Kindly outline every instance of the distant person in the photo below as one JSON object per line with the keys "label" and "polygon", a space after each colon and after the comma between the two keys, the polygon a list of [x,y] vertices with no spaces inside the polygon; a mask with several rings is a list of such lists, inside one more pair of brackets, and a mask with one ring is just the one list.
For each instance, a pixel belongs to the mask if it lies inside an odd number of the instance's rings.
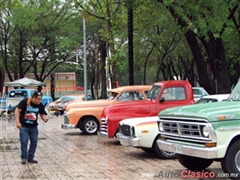
{"label": "distant person", "polygon": [[[45,112],[43,104],[41,103],[42,99],[42,93],[37,91],[33,93],[33,94],[30,98],[26,98],[20,101],[15,111],[15,115],[16,125],[19,130],[20,139],[21,147],[21,152],[22,164],[26,164],[26,162],[33,163],[37,163],[38,161],[34,159],[35,152],[37,147],[38,137],[38,114],[40,114],[41,118],[44,122],[48,121],[47,117],[47,113]],[[28,141],[30,138],[30,145],[28,150]]]}

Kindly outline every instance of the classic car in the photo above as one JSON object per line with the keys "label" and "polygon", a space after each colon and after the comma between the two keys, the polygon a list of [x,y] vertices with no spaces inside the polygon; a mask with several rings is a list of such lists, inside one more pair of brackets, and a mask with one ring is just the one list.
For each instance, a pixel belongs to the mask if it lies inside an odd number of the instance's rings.
{"label": "classic car", "polygon": [[197,104],[190,106],[186,106],[170,108],[160,112],[158,115],[159,119],[158,123],[159,133],[162,138],[157,140],[157,143],[160,149],[176,153],[179,162],[187,169],[197,171],[202,171],[210,166],[215,161],[220,163],[224,174],[230,176],[223,176],[226,178],[230,177],[233,179],[239,179],[240,171],[240,96],[239,94],[240,90],[240,83],[239,81],[232,91],[229,97],[226,101],[221,102]]}
{"label": "classic car", "polygon": [[206,96],[210,94],[202,87],[192,87],[194,96],[194,101],[196,102],[201,98],[204,96]]}
{"label": "classic car", "polygon": [[131,118],[123,120],[119,123],[119,131],[116,135],[121,144],[121,145],[128,146],[132,146],[137,148],[141,148],[143,150],[147,152],[153,151],[159,158],[164,159],[172,159],[176,158],[176,154],[166,151],[161,150],[158,146],[156,141],[160,138],[158,127],[158,116],[150,116],[152,117],[147,117]]}
{"label": "classic car", "polygon": [[182,80],[173,80],[169,81],[162,81],[154,83],[152,88],[147,99],[141,101],[131,101],[124,103],[120,103],[108,106],[102,111],[101,120],[101,126],[99,134],[100,136],[105,137],[111,138],[115,137],[118,130],[118,125],[121,120],[129,118],[140,117],[157,116],[158,113],[163,110],[171,107],[187,105],[194,104],[192,86],[188,81]]}
{"label": "classic car", "polygon": [[214,95],[210,95],[204,96],[197,101],[196,104],[204,103],[219,102],[226,100],[229,96],[231,94],[218,94]]}
{"label": "classic car", "polygon": [[[66,107],[67,105],[75,102],[84,101],[84,94],[71,94],[69,95],[65,95],[61,97],[57,100],[52,102],[52,103],[49,104],[49,107],[51,111],[59,111],[61,115],[62,114],[63,114],[66,109]],[[88,96],[88,100],[92,100],[92,97],[90,96]]]}
{"label": "classic car", "polygon": [[96,134],[100,126],[100,119],[102,112],[102,111],[106,106],[115,104],[120,103],[126,103],[130,101],[133,101],[138,100],[138,102],[140,102],[147,98],[147,93],[151,90],[152,86],[153,85],[134,85],[132,86],[124,86],[117,88],[115,88],[108,91],[113,94],[112,95],[109,99],[104,100],[100,100],[86,101],[79,103],[73,103],[67,106],[66,114],[65,112],[64,115],[64,123],[62,124],[62,128],[65,129],[74,128],[78,128],[86,134]]}

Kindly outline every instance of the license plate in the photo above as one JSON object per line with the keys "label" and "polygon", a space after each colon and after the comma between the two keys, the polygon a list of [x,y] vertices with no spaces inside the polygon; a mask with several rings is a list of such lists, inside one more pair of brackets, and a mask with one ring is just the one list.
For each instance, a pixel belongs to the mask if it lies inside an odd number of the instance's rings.
{"label": "license plate", "polygon": [[182,151],[183,148],[182,145],[176,144],[174,144],[175,149],[175,153],[183,154],[181,153],[183,153],[183,149]]}

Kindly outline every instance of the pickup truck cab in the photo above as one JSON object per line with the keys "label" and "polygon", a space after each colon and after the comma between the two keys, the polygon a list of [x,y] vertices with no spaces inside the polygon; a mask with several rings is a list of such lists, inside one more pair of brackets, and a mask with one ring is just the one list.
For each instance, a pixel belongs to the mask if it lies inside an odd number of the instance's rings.
{"label": "pickup truck cab", "polygon": [[239,81],[226,101],[200,104],[195,104],[191,106],[185,106],[173,108],[170,108],[159,113],[159,132],[162,138],[157,140],[157,143],[160,149],[176,153],[179,161],[183,166],[191,170],[198,170],[202,172],[211,165],[213,161],[217,161],[221,163],[222,170],[229,175],[228,178],[239,179],[240,177],[240,83]]}
{"label": "pickup truck cab", "polygon": [[124,119],[138,117],[157,116],[159,112],[165,109],[172,107],[185,105],[189,105],[194,103],[192,87],[188,81],[180,80],[176,81],[163,81],[155,83],[152,88],[149,94],[147,99],[139,101],[138,100],[125,103],[120,103],[115,105],[108,106],[102,111],[100,132],[98,134],[101,136],[112,138],[115,137],[118,130],[118,125],[120,121]]}
{"label": "pickup truck cab", "polygon": [[151,90],[152,86],[153,85],[135,85],[133,86],[124,86],[117,88],[115,88],[108,91],[113,94],[114,94],[114,96],[110,96],[110,98],[105,100],[101,100],[83,101],[76,103],[72,103],[67,106],[67,110],[64,114],[64,122],[62,125],[62,129],[67,129],[78,128],[86,134],[96,134],[99,129],[100,125],[100,121],[102,110],[107,106],[113,104],[122,103],[126,103],[130,101],[140,101],[140,102],[147,98],[147,93]]}

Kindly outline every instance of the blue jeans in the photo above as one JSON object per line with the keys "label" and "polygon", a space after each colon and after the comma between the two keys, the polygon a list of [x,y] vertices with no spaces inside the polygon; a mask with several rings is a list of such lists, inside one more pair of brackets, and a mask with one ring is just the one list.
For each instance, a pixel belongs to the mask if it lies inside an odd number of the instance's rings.
{"label": "blue jeans", "polygon": [[[30,159],[30,160],[34,158],[34,155],[37,147],[38,135],[38,127],[32,128],[23,127],[20,129],[20,133],[21,151],[21,158],[24,159]],[[30,138],[30,146],[28,151],[28,141]]]}

